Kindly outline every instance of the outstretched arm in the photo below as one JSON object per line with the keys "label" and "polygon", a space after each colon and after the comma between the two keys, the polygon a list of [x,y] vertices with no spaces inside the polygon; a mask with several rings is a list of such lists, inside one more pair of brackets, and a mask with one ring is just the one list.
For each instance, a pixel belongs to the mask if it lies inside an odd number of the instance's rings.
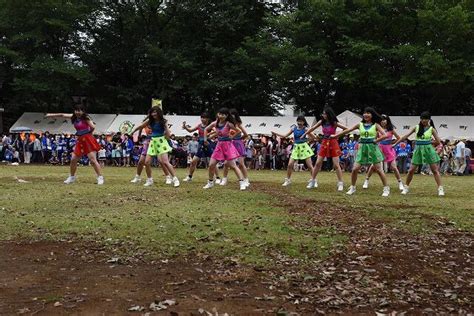
{"label": "outstretched arm", "polygon": [[183,122],[182,128],[186,130],[187,132],[191,133],[197,130],[198,128],[197,126],[193,128],[190,128],[187,124],[186,126],[186,122]]}
{"label": "outstretched arm", "polygon": [[351,127],[352,128],[347,128],[340,132],[335,134],[336,135],[332,136],[332,138],[336,138],[336,139],[355,130],[359,128],[359,124],[357,124]]}
{"label": "outstretched arm", "polygon": [[405,140],[411,135],[415,132],[416,128],[417,127],[413,127],[409,132],[397,140],[392,146],[393,147],[394,147],[401,142]]}
{"label": "outstretched arm", "polygon": [[272,131],[271,133],[276,136],[280,137],[281,138],[286,138],[290,136],[293,132],[293,130],[290,130],[287,134],[283,135]]}
{"label": "outstretched arm", "polygon": [[73,115],[74,114],[62,113],[48,113],[43,117],[48,118],[64,118],[71,119]]}
{"label": "outstretched arm", "polygon": [[322,125],[322,120],[319,120],[316,124],[307,130],[302,136],[302,138],[303,138],[309,134],[310,134],[316,129],[320,126]]}
{"label": "outstretched arm", "polygon": [[138,126],[137,126],[132,130],[130,134],[132,135],[136,132],[143,129],[144,128],[149,124],[149,120],[147,118],[143,123]]}

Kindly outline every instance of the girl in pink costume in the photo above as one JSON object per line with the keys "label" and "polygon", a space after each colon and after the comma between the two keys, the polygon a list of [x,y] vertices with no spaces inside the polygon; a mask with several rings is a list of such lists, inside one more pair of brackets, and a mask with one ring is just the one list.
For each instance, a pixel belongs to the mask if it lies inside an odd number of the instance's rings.
{"label": "girl in pink costume", "polygon": [[240,186],[240,190],[245,190],[247,187],[241,171],[237,166],[234,160],[240,156],[233,143],[233,139],[230,135],[232,130],[233,132],[238,133],[242,132],[235,125],[235,121],[228,108],[221,108],[217,114],[217,120],[209,125],[205,130],[204,137],[204,142],[207,143],[207,136],[214,128],[218,137],[218,143],[211,157],[209,168],[209,179],[207,184],[202,188],[209,189],[213,187],[215,183],[214,178],[215,171],[218,161],[225,161],[225,164],[235,172],[239,180]]}

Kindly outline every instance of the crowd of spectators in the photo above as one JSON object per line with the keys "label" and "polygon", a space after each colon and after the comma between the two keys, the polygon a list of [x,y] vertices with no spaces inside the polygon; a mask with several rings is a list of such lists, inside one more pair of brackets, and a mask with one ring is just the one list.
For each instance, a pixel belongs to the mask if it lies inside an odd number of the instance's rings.
{"label": "crowd of spectators", "polygon": [[[75,141],[75,135],[54,135],[47,132],[40,134],[6,134],[1,136],[0,149],[0,161],[12,164],[29,163],[57,165],[69,164]],[[293,145],[292,140],[288,139],[279,140],[275,137],[271,137],[263,135],[254,135],[246,140],[246,154],[245,161],[249,169],[261,170],[265,169],[276,170],[282,170],[286,169]],[[142,152],[142,143],[144,138],[135,139],[127,134],[116,133],[112,135],[96,135],[97,140],[101,147],[97,155],[102,166],[129,167],[136,165]],[[471,172],[471,163],[472,152],[465,140],[459,140],[454,142],[446,140],[435,148],[441,157],[440,170],[442,174],[464,175]],[[176,137],[172,135],[169,141],[173,149],[170,160],[175,167],[186,168],[198,150],[198,134],[184,137]],[[343,170],[350,172],[354,163],[358,146],[358,135],[350,135],[343,138],[340,142],[341,152],[340,163]],[[395,147],[398,167],[401,173],[407,172],[413,150],[412,142],[402,142]],[[313,141],[310,145],[316,155],[312,158],[315,160],[321,144],[317,141]],[[332,160],[328,159],[323,166],[323,170],[333,170]],[[418,172],[428,175],[430,171],[428,166],[422,166]],[[199,167],[206,168],[208,163],[207,159],[202,159]],[[80,160],[80,164],[85,165],[90,164],[86,156]],[[295,169],[304,170],[304,164],[296,164]]]}

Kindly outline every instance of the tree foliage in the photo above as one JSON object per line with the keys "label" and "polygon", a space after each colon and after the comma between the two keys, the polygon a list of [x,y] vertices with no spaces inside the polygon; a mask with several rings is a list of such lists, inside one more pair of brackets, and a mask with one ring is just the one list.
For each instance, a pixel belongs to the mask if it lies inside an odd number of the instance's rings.
{"label": "tree foliage", "polygon": [[371,105],[388,114],[414,114],[426,109],[437,114],[465,114],[473,112],[474,43],[473,38],[474,0],[398,0],[386,1],[352,0],[343,1],[313,0],[288,1],[288,5],[280,6],[253,0],[179,0],[163,4],[161,0],[119,1],[55,0],[33,1],[0,0],[0,106],[5,107],[10,118],[15,118],[24,111],[66,110],[73,103],[73,96],[85,96],[92,112],[139,113],[146,111],[152,97],[162,98],[167,113],[195,114],[205,110],[212,111],[223,106],[238,108],[242,113],[252,115],[273,114],[283,103],[292,103],[308,114],[318,114],[325,105],[332,105],[338,112],[345,109],[356,110]]}

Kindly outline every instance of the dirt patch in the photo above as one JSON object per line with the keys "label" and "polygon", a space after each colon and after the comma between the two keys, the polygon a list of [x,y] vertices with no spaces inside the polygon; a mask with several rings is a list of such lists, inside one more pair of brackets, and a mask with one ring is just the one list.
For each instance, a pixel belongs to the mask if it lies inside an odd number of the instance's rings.
{"label": "dirt patch", "polygon": [[[386,223],[383,218],[374,218],[359,210],[353,210],[310,199],[301,199],[274,185],[254,182],[253,189],[275,196],[275,204],[284,205],[295,218],[290,224],[309,231],[316,227],[330,227],[330,231],[347,237],[346,245],[332,249],[328,258],[305,261],[284,256],[276,249],[270,249],[268,254],[274,261],[272,267],[255,267],[244,265],[230,258],[212,258],[204,254],[193,254],[162,260],[150,261],[139,256],[127,258],[119,257],[99,244],[74,241],[54,242],[0,242],[0,314],[50,315],[61,314],[141,314],[202,315],[216,314],[250,315],[273,314],[290,315],[294,313],[305,315],[343,313],[419,314],[450,313],[466,314],[473,311],[474,283],[472,256],[474,249],[472,233],[457,230],[453,225],[434,218],[439,223],[428,233],[418,235]],[[166,310],[152,311],[166,306]],[[130,307],[139,310],[129,312]]]}
{"label": "dirt patch", "polygon": [[[135,260],[108,257],[107,251],[95,244],[84,244],[61,242],[42,242],[24,243],[2,242],[0,246],[0,314],[50,315],[55,314],[126,314],[130,308],[143,309],[142,313],[158,313],[150,310],[150,304],[163,302],[167,312],[189,315],[208,312],[221,314],[228,313],[257,314],[277,312],[282,302],[265,284],[263,273],[231,261],[217,262],[207,257],[178,258],[146,263],[130,262]],[[165,305],[173,301],[177,304],[170,306]]]}
{"label": "dirt patch", "polygon": [[292,270],[286,269],[281,272],[295,277],[285,285],[294,287],[294,294],[313,303],[314,311],[320,312],[357,311],[376,311],[380,313],[404,312],[429,313],[438,312],[459,313],[463,314],[473,311],[474,297],[474,278],[472,256],[474,252],[473,234],[458,230],[443,218],[429,217],[436,222],[435,229],[428,234],[413,234],[406,230],[389,225],[382,219],[368,216],[365,212],[349,209],[310,199],[301,199],[276,186],[257,184],[256,189],[276,196],[295,216],[304,216],[307,220],[303,223],[297,219],[291,224],[305,228],[313,226],[332,227],[335,233],[347,236],[349,241],[345,247],[335,249],[329,258],[323,261],[302,269],[296,265]]}

